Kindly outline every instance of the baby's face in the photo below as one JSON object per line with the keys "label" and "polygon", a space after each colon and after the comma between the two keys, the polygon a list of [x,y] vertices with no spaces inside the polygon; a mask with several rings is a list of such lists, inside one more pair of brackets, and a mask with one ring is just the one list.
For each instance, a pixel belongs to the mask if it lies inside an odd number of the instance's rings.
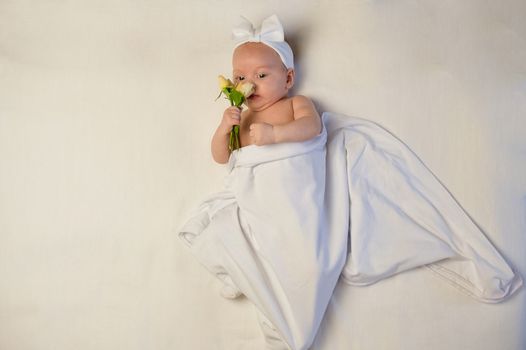
{"label": "baby's face", "polygon": [[236,48],[233,54],[233,75],[234,83],[242,81],[247,81],[255,84],[255,93],[248,98],[246,103],[249,108],[254,111],[261,111],[269,107],[287,95],[289,90],[293,85],[294,71],[285,67],[278,54],[271,48],[264,44],[260,43],[248,42]]}

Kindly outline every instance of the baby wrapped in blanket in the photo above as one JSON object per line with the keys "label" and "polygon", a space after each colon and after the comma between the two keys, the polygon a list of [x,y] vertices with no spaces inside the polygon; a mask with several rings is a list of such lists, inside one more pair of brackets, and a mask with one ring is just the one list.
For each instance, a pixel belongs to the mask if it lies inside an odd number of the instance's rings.
{"label": "baby wrapped in blanket", "polygon": [[[275,349],[307,349],[312,343],[339,277],[352,285],[367,285],[409,269],[425,266],[455,287],[480,301],[492,303],[504,300],[522,285],[522,281],[435,177],[405,145],[380,126],[364,119],[326,113],[320,118],[309,98],[302,96],[289,97],[288,93],[294,82],[293,56],[277,17],[270,16],[257,31],[247,22],[235,28],[234,34],[239,40],[233,55],[234,80],[249,81],[255,85],[255,92],[247,102],[248,109],[242,112],[233,106],[227,109],[212,141],[212,155],[218,163],[228,163],[229,173],[225,180],[224,190],[206,199],[180,230],[180,236],[203,265],[224,282],[223,296],[231,298],[244,294],[257,308],[267,347]],[[229,152],[228,139],[232,125],[240,125],[241,149]]]}

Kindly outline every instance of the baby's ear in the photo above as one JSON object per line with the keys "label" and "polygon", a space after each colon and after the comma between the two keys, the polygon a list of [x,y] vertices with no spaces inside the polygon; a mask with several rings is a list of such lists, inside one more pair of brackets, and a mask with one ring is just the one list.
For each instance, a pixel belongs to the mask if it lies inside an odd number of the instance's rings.
{"label": "baby's ear", "polygon": [[292,88],[294,84],[295,72],[293,68],[289,68],[288,70],[287,68],[287,76],[286,85],[287,89],[291,89]]}

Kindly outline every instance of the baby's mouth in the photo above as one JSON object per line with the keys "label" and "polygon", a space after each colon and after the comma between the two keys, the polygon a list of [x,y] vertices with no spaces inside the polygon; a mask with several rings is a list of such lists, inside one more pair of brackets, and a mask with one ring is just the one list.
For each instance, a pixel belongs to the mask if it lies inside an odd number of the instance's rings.
{"label": "baby's mouth", "polygon": [[247,100],[251,100],[259,97],[259,95],[253,94],[247,98],[249,99]]}

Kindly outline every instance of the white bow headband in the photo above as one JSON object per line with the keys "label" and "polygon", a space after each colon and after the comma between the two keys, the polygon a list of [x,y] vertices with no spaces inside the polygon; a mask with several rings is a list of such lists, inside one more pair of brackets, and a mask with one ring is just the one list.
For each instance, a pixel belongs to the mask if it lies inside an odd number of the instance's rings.
{"label": "white bow headband", "polygon": [[294,62],[292,50],[286,41],[284,41],[284,33],[283,28],[277,16],[273,15],[264,20],[259,28],[255,29],[251,22],[242,16],[243,21],[232,29],[232,37],[236,42],[235,48],[247,42],[260,42],[270,47],[276,51],[287,68],[294,68]]}

